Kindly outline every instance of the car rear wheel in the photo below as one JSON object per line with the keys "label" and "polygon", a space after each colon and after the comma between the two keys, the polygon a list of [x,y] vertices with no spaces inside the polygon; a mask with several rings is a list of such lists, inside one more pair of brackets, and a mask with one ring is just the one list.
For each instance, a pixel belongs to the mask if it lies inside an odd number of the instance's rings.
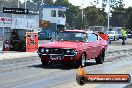
{"label": "car rear wheel", "polygon": [[95,57],[96,63],[97,64],[103,64],[105,56],[105,51],[103,51],[96,59]]}

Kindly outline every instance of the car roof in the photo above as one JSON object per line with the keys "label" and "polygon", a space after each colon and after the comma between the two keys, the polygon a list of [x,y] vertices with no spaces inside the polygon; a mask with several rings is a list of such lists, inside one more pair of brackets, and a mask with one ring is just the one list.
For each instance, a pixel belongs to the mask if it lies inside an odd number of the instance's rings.
{"label": "car roof", "polygon": [[118,32],[116,31],[106,31],[109,32]]}
{"label": "car roof", "polygon": [[86,31],[86,33],[91,34],[92,33],[96,33],[92,31]]}
{"label": "car roof", "polygon": [[72,32],[82,32],[86,33],[86,31],[84,30],[80,30],[76,29],[74,30],[65,30],[63,31]]}
{"label": "car roof", "polygon": [[64,30],[64,32],[79,32],[88,34],[92,34],[93,33],[98,34],[98,33],[91,31],[80,30],[74,29],[76,30]]}

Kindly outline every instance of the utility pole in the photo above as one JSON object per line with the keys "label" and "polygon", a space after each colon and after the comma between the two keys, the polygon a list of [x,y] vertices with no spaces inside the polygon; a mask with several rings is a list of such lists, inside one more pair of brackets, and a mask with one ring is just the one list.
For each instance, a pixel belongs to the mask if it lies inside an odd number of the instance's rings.
{"label": "utility pole", "polygon": [[80,29],[83,29],[83,7],[82,10],[82,28]]}
{"label": "utility pole", "polygon": [[[28,29],[28,22],[27,15],[25,13],[24,18],[25,19],[27,26],[27,31]],[[27,1],[28,0],[25,0],[24,4],[25,2],[25,9],[28,7],[26,5]]]}
{"label": "utility pole", "polygon": [[110,29],[110,0],[108,0],[108,23],[107,26],[109,32]]}
{"label": "utility pole", "polygon": [[[5,36],[5,29],[4,25],[5,27],[4,22],[2,22],[3,24],[3,34],[2,32],[3,36],[2,40],[3,38],[2,50],[4,50],[4,46]],[[5,18],[5,13],[3,13],[4,15]],[[3,21],[4,21],[4,20],[3,19]],[[3,55],[3,52],[2,53]]]}
{"label": "utility pole", "polygon": [[18,9],[20,7],[19,0],[18,1]]}
{"label": "utility pole", "polygon": [[102,0],[102,4],[103,6],[101,7],[105,8],[107,4],[108,6],[107,19],[107,31],[109,31],[110,27],[110,7],[112,3],[111,2],[113,1],[109,0]]}
{"label": "utility pole", "polygon": [[82,25],[81,30],[83,30],[83,25],[84,21],[83,23],[84,16],[83,18],[84,14],[83,8],[84,2],[84,0],[83,0],[82,7]]}
{"label": "utility pole", "polygon": [[114,6],[114,4],[120,4],[118,3],[123,2],[123,0],[102,0],[102,4],[104,9],[108,3],[108,19],[107,17],[108,21],[107,19],[108,23],[107,21],[107,27],[108,29],[107,30],[111,29],[110,28],[110,14],[111,6]]}
{"label": "utility pole", "polygon": [[42,3],[43,6],[43,0],[41,1]]}
{"label": "utility pole", "polygon": [[27,0],[25,0],[25,10],[26,8],[26,4]]}

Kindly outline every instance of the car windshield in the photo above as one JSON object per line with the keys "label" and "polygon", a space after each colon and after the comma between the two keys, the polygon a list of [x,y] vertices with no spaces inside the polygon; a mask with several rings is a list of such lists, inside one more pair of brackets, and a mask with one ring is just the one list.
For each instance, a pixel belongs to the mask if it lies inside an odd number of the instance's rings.
{"label": "car windshield", "polygon": [[121,31],[118,31],[118,34],[122,34]]}
{"label": "car windshield", "polygon": [[81,42],[82,40],[82,42],[85,41],[86,41],[86,33],[80,32],[61,32],[57,35],[56,40],[70,41],[77,41]]}
{"label": "car windshield", "polygon": [[106,33],[108,34],[114,34],[114,32],[110,31],[108,32]]}

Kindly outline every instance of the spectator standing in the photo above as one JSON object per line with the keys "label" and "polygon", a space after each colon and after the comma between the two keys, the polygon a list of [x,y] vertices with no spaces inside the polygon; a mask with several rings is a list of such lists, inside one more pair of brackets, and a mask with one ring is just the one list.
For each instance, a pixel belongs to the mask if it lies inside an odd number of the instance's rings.
{"label": "spectator standing", "polygon": [[123,45],[127,44],[125,42],[127,34],[127,32],[125,28],[122,28],[121,32],[122,34],[122,38],[123,42],[122,40],[122,45]]}

